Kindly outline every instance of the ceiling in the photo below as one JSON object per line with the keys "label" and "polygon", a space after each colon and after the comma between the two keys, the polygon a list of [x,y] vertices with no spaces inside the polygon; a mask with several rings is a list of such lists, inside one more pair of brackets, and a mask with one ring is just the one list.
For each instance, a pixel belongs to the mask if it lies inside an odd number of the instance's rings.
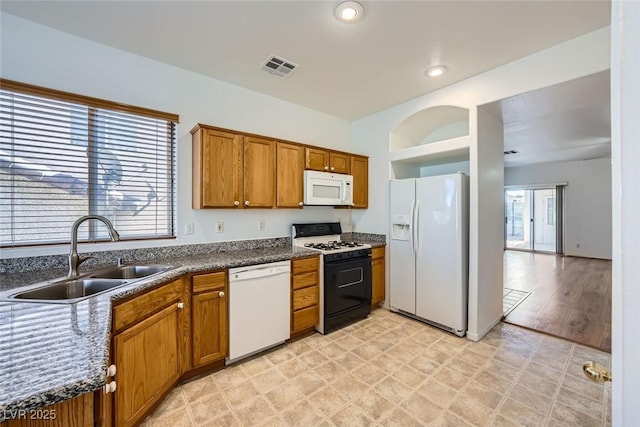
{"label": "ceiling", "polygon": [[[362,1],[365,9],[363,20],[353,24],[343,24],[333,17],[333,8],[339,3],[334,1],[0,1],[2,11],[111,46],[186,69],[349,120],[355,120],[610,24],[610,1]],[[297,70],[285,78],[274,76],[258,69],[269,55],[278,55],[299,65]],[[445,64],[450,72],[438,78],[426,78],[423,73],[430,65]],[[509,102],[505,110],[514,116],[523,115],[528,101]]]}
{"label": "ceiling", "polygon": [[611,156],[611,150],[610,74],[608,70],[578,79],[504,99],[483,107],[502,119],[504,126],[504,151],[516,150],[520,153],[504,156],[506,167],[554,161],[584,160]]}

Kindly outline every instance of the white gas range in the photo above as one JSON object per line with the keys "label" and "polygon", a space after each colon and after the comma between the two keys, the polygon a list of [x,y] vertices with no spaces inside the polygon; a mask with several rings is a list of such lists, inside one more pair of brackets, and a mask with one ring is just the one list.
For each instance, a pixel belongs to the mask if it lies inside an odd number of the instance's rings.
{"label": "white gas range", "polygon": [[294,246],[315,250],[322,253],[320,267],[319,323],[315,326],[319,332],[325,334],[353,322],[367,317],[370,313],[371,297],[371,245],[347,241],[341,241],[340,237],[341,231],[340,223],[313,223],[311,224],[293,224],[292,237],[292,242]]}

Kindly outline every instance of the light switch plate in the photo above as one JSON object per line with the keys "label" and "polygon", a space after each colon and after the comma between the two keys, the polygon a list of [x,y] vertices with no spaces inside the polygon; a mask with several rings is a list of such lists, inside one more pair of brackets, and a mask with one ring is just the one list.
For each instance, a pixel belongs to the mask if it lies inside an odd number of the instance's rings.
{"label": "light switch plate", "polygon": [[190,222],[185,224],[185,235],[193,235],[194,233],[194,223],[192,222]]}

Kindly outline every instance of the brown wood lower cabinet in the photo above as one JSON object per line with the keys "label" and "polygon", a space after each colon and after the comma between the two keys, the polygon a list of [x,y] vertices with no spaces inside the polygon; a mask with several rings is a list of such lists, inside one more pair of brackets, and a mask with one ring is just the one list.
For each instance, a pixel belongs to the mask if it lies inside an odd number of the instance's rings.
{"label": "brown wood lower cabinet", "polygon": [[183,352],[182,346],[183,318],[183,303],[174,299],[158,312],[133,325],[115,336],[113,342],[115,363],[117,367],[117,389],[115,393],[115,426],[122,427],[137,425],[148,412],[173,386],[180,377]]}
{"label": "brown wood lower cabinet", "polygon": [[[89,393],[52,405],[42,408],[15,413],[15,419],[0,423],[0,427],[94,427],[93,401],[94,401],[93,393]],[[6,415],[12,416],[9,410]]]}
{"label": "brown wood lower cabinet", "polygon": [[226,271],[211,273],[192,277],[193,288],[192,303],[192,355],[194,368],[224,359],[227,355],[228,344],[227,323],[227,286]]}
{"label": "brown wood lower cabinet", "polygon": [[311,331],[318,322],[319,318],[319,256],[310,257],[292,260],[291,291],[291,333],[292,337]]}
{"label": "brown wood lower cabinet", "polygon": [[385,247],[377,247],[372,249],[372,308],[376,308],[380,302],[384,301],[385,297]]}

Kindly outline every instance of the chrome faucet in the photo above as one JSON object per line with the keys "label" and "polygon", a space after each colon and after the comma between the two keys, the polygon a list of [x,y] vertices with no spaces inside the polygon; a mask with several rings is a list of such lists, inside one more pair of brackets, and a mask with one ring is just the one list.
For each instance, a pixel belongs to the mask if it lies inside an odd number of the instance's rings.
{"label": "chrome faucet", "polygon": [[103,222],[107,227],[112,241],[119,241],[120,237],[113,225],[107,218],[99,215],[85,215],[76,220],[72,226],[71,233],[71,245],[70,252],[68,257],[69,265],[68,278],[71,279],[78,276],[78,267],[85,261],[93,257],[90,256],[80,256],[77,251],[77,235],[79,226],[85,221],[93,219]]}

